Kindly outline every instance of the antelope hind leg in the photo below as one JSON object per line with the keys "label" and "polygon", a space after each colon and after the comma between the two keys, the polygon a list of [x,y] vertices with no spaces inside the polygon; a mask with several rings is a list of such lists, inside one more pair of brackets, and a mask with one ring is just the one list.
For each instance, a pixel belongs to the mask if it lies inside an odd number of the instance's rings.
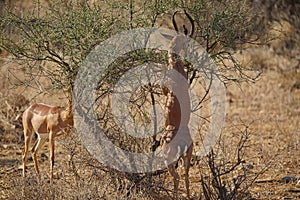
{"label": "antelope hind leg", "polygon": [[179,180],[179,176],[177,172],[176,171],[176,167],[175,169],[176,163],[175,161],[174,163],[173,163],[168,166],[168,170],[172,177],[173,177],[174,187],[173,196],[174,194],[174,199],[178,199],[178,194]]}
{"label": "antelope hind leg", "polygon": [[185,176],[185,183],[187,194],[187,198],[190,199],[190,195],[189,182],[189,175],[190,163],[192,155],[193,149],[193,144],[191,144],[184,156],[183,158],[184,162]]}
{"label": "antelope hind leg", "polygon": [[31,131],[25,128],[24,131],[24,143],[25,143],[22,157],[23,165],[23,174],[22,172],[23,177],[25,177],[26,171],[26,163],[28,151],[31,141],[32,133],[30,132]]}

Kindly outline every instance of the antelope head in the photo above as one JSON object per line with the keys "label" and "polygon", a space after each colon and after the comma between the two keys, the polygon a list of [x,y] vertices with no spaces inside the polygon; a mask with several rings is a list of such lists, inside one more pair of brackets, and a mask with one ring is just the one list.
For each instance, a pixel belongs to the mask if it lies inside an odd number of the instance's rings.
{"label": "antelope head", "polygon": [[170,43],[169,50],[170,52],[168,53],[176,53],[178,56],[181,50],[185,50],[187,48],[186,44],[187,45],[191,37],[193,36],[194,32],[194,22],[191,16],[184,10],[185,15],[186,15],[189,20],[191,24],[191,30],[189,34],[187,29],[184,23],[182,26],[183,28],[183,33],[179,33],[178,27],[176,22],[175,17],[178,12],[179,11],[174,12],[174,13],[172,16],[172,21],[175,32],[176,30],[177,35],[174,37],[172,39]]}

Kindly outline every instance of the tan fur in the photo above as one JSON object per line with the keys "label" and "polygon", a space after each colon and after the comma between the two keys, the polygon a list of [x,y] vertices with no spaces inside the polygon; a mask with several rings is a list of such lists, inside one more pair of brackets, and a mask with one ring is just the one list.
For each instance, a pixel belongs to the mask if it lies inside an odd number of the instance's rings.
{"label": "tan fur", "polygon": [[35,133],[39,136],[37,140],[32,148],[32,158],[33,156],[35,170],[40,180],[40,175],[38,166],[37,155],[36,155],[38,151],[42,146],[45,142],[47,138],[49,138],[50,160],[50,178],[52,182],[53,176],[54,154],[54,138],[63,134],[69,132],[74,123],[73,121],[72,108],[72,103],[70,100],[68,103],[68,107],[64,108],[42,104],[35,103],[25,110],[23,114],[23,121],[24,135],[25,145],[22,159],[23,161],[23,177],[25,177],[26,163],[26,158],[33,134]]}
{"label": "tan fur", "polygon": [[[190,162],[192,154],[193,148],[192,140],[189,132],[188,125],[190,117],[190,101],[188,91],[187,73],[184,70],[184,65],[182,61],[178,55],[186,42],[187,36],[181,34],[174,37],[170,43],[169,50],[169,70],[173,69],[177,71],[181,76],[176,75],[172,74],[166,77],[166,80],[162,88],[163,94],[167,97],[165,105],[165,115],[166,119],[165,124],[165,131],[162,138],[161,145],[163,147],[168,148],[168,153],[167,158],[170,162],[179,153],[181,154],[184,149],[182,148],[186,148],[186,152],[182,156],[184,161],[185,175],[185,183],[187,192],[187,196],[190,200],[189,181],[188,173],[189,175]],[[168,169],[169,173],[173,176],[174,186],[174,199],[178,199],[179,176],[175,169],[177,161],[168,165]],[[169,145],[173,138],[180,132],[177,131],[181,131],[180,138],[180,148],[178,153],[178,146]],[[176,96],[176,92],[181,96],[181,104]],[[183,81],[179,79],[183,79],[187,83],[182,85]],[[191,145],[187,144],[191,143]]]}

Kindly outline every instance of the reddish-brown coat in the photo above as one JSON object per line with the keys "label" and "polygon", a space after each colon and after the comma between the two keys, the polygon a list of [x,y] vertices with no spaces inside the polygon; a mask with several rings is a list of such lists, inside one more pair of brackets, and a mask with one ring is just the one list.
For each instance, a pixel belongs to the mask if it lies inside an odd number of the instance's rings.
{"label": "reddish-brown coat", "polygon": [[70,131],[74,124],[72,112],[72,103],[70,100],[68,106],[69,107],[65,108],[43,104],[36,103],[32,105],[24,111],[23,116],[23,121],[24,135],[25,145],[23,155],[23,177],[25,177],[26,159],[32,136],[35,132],[38,136],[37,140],[32,148],[32,155],[36,172],[39,178],[39,172],[37,158],[36,154],[41,147],[45,142],[47,137],[49,137],[50,159],[50,177],[52,181],[53,176],[54,154],[54,138]]}
{"label": "reddish-brown coat", "polygon": [[[189,180],[189,171],[191,158],[193,149],[193,145],[188,126],[190,118],[191,106],[190,108],[189,87],[187,75],[184,69],[184,64],[179,55],[181,50],[185,48],[188,39],[187,35],[179,34],[172,39],[169,46],[169,72],[164,81],[162,88],[163,94],[167,97],[165,105],[165,131],[162,137],[161,144],[162,147],[167,148],[167,162],[169,163],[168,168],[169,173],[173,176],[174,186],[174,199],[178,198],[179,175],[176,171],[176,161],[173,162],[174,158],[178,153],[182,154],[183,150],[187,150],[182,156],[184,161],[185,175],[185,182],[188,200],[190,199]],[[180,132],[180,142],[179,146],[175,145],[171,143],[172,139]]]}

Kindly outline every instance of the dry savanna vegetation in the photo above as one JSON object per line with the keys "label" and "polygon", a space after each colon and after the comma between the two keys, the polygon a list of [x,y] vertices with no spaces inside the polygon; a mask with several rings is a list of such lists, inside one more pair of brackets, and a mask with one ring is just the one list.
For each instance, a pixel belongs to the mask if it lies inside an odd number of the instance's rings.
{"label": "dry savanna vegetation", "polygon": [[[244,1],[231,0],[211,1],[159,1],[155,0],[147,1],[98,1],[0,0],[0,91],[0,199],[172,199],[173,179],[166,170],[149,173],[129,173],[115,170],[98,161],[85,147],[80,138],[80,132],[73,130],[70,136],[56,138],[54,177],[52,184],[49,178],[50,170],[48,142],[38,153],[41,178],[38,182],[30,154],[27,163],[27,176],[22,178],[22,153],[24,146],[22,114],[27,107],[36,101],[52,105],[67,106],[67,97],[64,92],[64,88],[74,84],[81,62],[95,46],[111,36],[122,31],[144,27],[163,27],[173,29],[171,19],[173,12],[185,8],[195,21],[195,34],[193,38],[201,44],[218,66],[220,78],[226,89],[226,116],[221,135],[216,144],[206,157],[198,157],[195,152],[200,149],[205,134],[208,129],[213,111],[209,109],[210,94],[200,76],[189,63],[185,62],[190,80],[199,81],[201,88],[199,94],[200,123],[194,142],[195,150],[191,159],[190,179],[191,199],[286,199],[300,199],[300,25],[300,5],[298,1],[271,0],[266,2],[254,0]],[[116,124],[113,119],[110,104],[112,89],[122,75],[132,68],[142,64],[154,63],[158,66],[167,64],[166,52],[138,50],[116,59],[105,72],[105,76],[97,85],[97,99],[95,105],[99,124],[113,144],[123,149],[135,152],[148,152],[156,148],[155,144],[159,139],[162,125],[158,123],[155,131],[160,134],[144,139],[134,137],[125,133]],[[140,88],[131,97],[130,106],[133,118],[140,124],[154,123],[148,113],[154,102],[163,104],[164,100],[160,87],[156,85],[148,85]],[[186,199],[183,162],[178,161],[178,170],[180,175],[179,198]],[[177,17],[180,31],[187,20],[183,14]]]}

